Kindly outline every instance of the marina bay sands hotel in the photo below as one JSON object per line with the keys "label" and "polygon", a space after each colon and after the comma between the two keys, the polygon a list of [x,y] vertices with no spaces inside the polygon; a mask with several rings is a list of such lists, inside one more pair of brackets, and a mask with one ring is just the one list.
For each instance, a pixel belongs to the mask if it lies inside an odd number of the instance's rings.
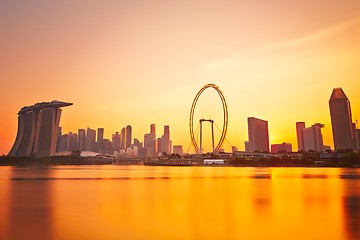
{"label": "marina bay sands hotel", "polygon": [[56,151],[57,138],[61,114],[61,107],[64,107],[74,105],[71,103],[56,101],[47,102],[37,103],[31,106],[23,107],[18,113],[18,129],[16,139],[12,148],[8,155],[8,156],[21,157],[46,157],[55,155]]}

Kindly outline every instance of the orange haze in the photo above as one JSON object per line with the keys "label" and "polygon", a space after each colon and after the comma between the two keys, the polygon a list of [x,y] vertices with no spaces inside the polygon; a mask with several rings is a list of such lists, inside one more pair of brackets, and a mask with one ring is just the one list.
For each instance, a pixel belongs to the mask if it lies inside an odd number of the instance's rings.
{"label": "orange haze", "polygon": [[[229,129],[227,140],[240,149],[244,149],[244,142],[247,138],[247,117],[252,116],[269,120],[270,143],[291,142],[297,151],[295,121],[304,121],[309,125],[319,122],[326,124],[323,130],[324,144],[333,146],[328,101],[333,87],[342,87],[351,102],[354,121],[360,115],[360,0],[282,1],[278,0],[264,1],[189,1],[78,1],[36,1],[0,1],[0,27],[2,34],[0,41],[1,116],[0,121],[0,154],[8,154],[17,132],[17,113],[22,106],[44,101],[58,100],[74,102],[74,106],[63,109],[61,124],[64,132],[75,131],[79,128],[105,128],[105,137],[110,138],[112,134],[128,124],[133,125],[133,136],[143,141],[143,134],[149,132],[149,125],[154,122],[157,126],[157,136],[161,135],[165,124],[170,125],[171,136],[174,145],[182,144],[185,151],[189,148],[188,117],[192,101],[198,90],[206,83],[215,83],[221,88],[228,102],[229,110]],[[220,103],[216,95],[207,102],[209,110]],[[223,146],[229,151],[231,146],[227,143]],[[206,109],[198,115],[206,114]]]}

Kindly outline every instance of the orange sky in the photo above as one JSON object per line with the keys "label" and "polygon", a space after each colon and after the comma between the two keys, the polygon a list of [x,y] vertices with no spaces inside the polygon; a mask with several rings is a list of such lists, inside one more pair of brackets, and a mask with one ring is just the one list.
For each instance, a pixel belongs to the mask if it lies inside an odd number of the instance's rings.
{"label": "orange sky", "polygon": [[[295,121],[304,121],[309,125],[319,122],[326,124],[323,132],[325,144],[333,146],[328,101],[333,87],[342,87],[350,100],[354,119],[360,116],[360,0],[283,1],[277,0],[265,1],[138,1],[54,1],[30,1],[0,1],[0,75],[1,83],[0,154],[7,154],[15,139],[17,128],[17,113],[22,106],[44,101],[58,100],[74,102],[74,106],[63,109],[61,124],[65,132],[75,131],[79,128],[105,128],[105,137],[110,138],[112,133],[129,124],[133,125],[133,136],[142,140],[151,123],[156,123],[158,136],[162,135],[162,125],[169,124],[173,144],[182,144],[186,152],[189,146],[188,121],[191,104],[198,90],[206,83],[215,83],[221,88],[228,102],[229,110],[229,123],[228,142],[244,150],[244,142],[247,138],[247,117],[252,116],[269,120],[270,143],[292,142],[294,151],[297,149],[295,128]],[[215,95],[205,102],[216,109],[219,105],[219,100]],[[197,114],[216,118],[216,110],[202,111]],[[224,144],[225,149],[230,150],[229,144]]]}

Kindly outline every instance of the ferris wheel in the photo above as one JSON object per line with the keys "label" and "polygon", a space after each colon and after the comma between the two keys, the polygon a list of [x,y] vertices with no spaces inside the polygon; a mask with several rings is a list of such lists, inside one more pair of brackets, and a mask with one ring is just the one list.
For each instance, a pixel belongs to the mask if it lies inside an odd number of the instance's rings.
{"label": "ferris wheel", "polygon": [[[202,124],[204,121],[209,122],[211,123],[212,135],[212,153],[214,153],[218,151],[224,142],[227,131],[228,123],[228,113],[227,104],[225,98],[223,94],[217,85],[213,84],[207,84],[199,90],[195,97],[191,107],[189,123],[190,133],[192,145],[194,146],[196,152],[202,154]],[[195,110],[198,100],[203,92],[208,88],[212,88],[217,92],[220,97],[222,103],[223,115],[223,124],[220,138],[215,148],[214,139],[214,130],[213,126],[214,122],[212,119],[199,119],[200,125],[200,147],[198,144],[195,137],[194,128],[194,116]]]}

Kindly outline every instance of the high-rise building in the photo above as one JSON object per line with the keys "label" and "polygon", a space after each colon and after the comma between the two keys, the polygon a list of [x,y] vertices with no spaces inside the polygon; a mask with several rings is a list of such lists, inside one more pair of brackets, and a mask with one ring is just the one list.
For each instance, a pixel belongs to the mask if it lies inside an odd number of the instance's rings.
{"label": "high-rise building", "polygon": [[68,151],[69,143],[69,135],[67,134],[65,134],[61,136],[59,143],[58,152],[61,152]]}
{"label": "high-rise building", "polygon": [[249,147],[249,151],[252,152],[258,151],[263,152],[269,152],[269,138],[268,127],[268,123],[267,121],[252,117],[248,117],[248,127]]}
{"label": "high-rise building", "polygon": [[155,132],[156,125],[155,124],[151,124],[150,127],[150,134],[151,134],[154,141],[156,140],[156,130]]}
{"label": "high-rise building", "polygon": [[350,102],[344,92],[341,88],[334,88],[332,92],[331,96],[329,100],[330,113],[331,117],[332,127],[335,151],[336,150],[355,149],[355,143],[354,132],[355,130],[352,123],[352,118]]}
{"label": "high-rise building", "polygon": [[317,123],[311,126],[312,127],[305,128],[302,130],[304,142],[304,151],[308,151],[311,150],[318,152],[324,151],[323,150],[323,138],[321,132],[321,128],[325,127],[324,126],[323,124]]}
{"label": "high-rise building", "polygon": [[142,141],[141,143],[138,139],[134,138],[134,142],[133,146],[134,144],[134,148],[135,146],[139,148],[142,148],[143,147],[142,144],[143,146]]}
{"label": "high-rise building", "polygon": [[172,153],[173,148],[172,141],[169,141],[169,149],[168,147],[169,154],[173,154]]}
{"label": "high-rise building", "polygon": [[120,138],[120,149],[122,149],[126,150],[126,129],[124,128],[121,129]]}
{"label": "high-rise building", "polygon": [[62,135],[60,139],[59,144],[58,152],[69,151],[71,152],[72,151],[78,150],[78,137],[76,133],[68,132],[70,133]]}
{"label": "high-rise building", "polygon": [[144,147],[146,150],[146,157],[150,158],[154,158],[156,155],[156,141],[157,140],[153,139],[153,135],[150,133],[144,135]]}
{"label": "high-rise building", "polygon": [[159,154],[163,154],[165,152],[164,149],[165,149],[163,145],[165,144],[163,144],[163,140],[162,138],[158,138],[157,141],[158,156]]}
{"label": "high-rise building", "polygon": [[114,153],[114,151],[112,147],[112,142],[108,139],[104,139],[103,142],[102,150],[101,150],[103,154],[108,154],[113,155]]}
{"label": "high-rise building", "polygon": [[271,153],[287,152],[286,153],[292,152],[292,145],[293,144],[284,142],[281,144],[271,144]]}
{"label": "high-rise building", "polygon": [[85,151],[86,145],[85,147],[86,137],[86,133],[85,129],[78,129],[78,150],[83,151]]}
{"label": "high-rise building", "polygon": [[170,132],[168,124],[164,126],[164,133],[161,138],[156,139],[155,128],[155,124],[151,124],[150,127],[150,133],[144,135],[144,147],[146,150],[146,157],[150,158],[154,158],[156,156],[157,152],[163,154],[161,153],[171,154],[172,152],[172,142],[170,139]]}
{"label": "high-rise building", "polygon": [[170,132],[169,127],[170,126],[166,125],[164,127],[164,133],[161,138],[158,138],[158,145],[157,143],[158,148],[158,152],[161,153],[171,154],[172,143],[170,139]]}
{"label": "high-rise building", "polygon": [[132,129],[131,125],[127,125],[125,133],[126,138],[124,139],[126,139],[125,142],[125,149],[127,149],[131,147],[132,143]]}
{"label": "high-rise building", "polygon": [[145,148],[152,147],[153,147],[151,143],[153,142],[153,140],[151,134],[152,133],[147,133],[149,134],[144,134],[144,146]]}
{"label": "high-rise building", "polygon": [[147,157],[147,149],[145,148],[138,148],[138,157],[142,159],[148,158]]}
{"label": "high-rise building", "polygon": [[99,152],[100,153],[102,148],[104,136],[104,128],[98,128],[97,139],[96,148],[96,152]]}
{"label": "high-rise building", "polygon": [[87,128],[87,131],[85,145],[86,146],[85,149],[86,151],[90,151],[95,152],[96,148],[96,130],[89,128]]}
{"label": "high-rise building", "polygon": [[117,133],[116,131],[116,133],[112,135],[112,146],[113,150],[119,152],[121,148],[120,146],[121,144],[121,136],[118,131]]}
{"label": "high-rise building", "polygon": [[46,157],[55,155],[56,151],[60,118],[61,116],[61,107],[71,106],[73,104],[71,103],[56,101],[48,102],[37,103],[31,106],[23,107],[18,113],[18,132],[13,146],[8,155],[18,157],[28,157],[32,156],[37,157]]}
{"label": "high-rise building", "polygon": [[73,151],[78,150],[78,146],[77,141],[78,141],[78,137],[76,133],[69,132],[68,147],[67,151]]}
{"label": "high-rise building", "polygon": [[164,150],[167,154],[171,154],[171,149],[170,132],[169,127],[170,126],[166,125],[164,127],[164,134],[162,138],[163,138],[163,144]]}
{"label": "high-rise building", "polygon": [[150,127],[150,133],[152,138],[153,144],[152,144],[154,148],[153,151],[154,151],[154,155],[155,157],[158,151],[157,145],[156,130],[156,126],[155,124],[151,124]]}
{"label": "high-rise building", "polygon": [[297,140],[298,146],[298,151],[304,151],[304,143],[303,134],[303,130],[305,127],[305,122],[297,122],[296,125]]}
{"label": "high-rise building", "polygon": [[163,136],[168,139],[170,139],[170,132],[169,127],[170,126],[166,125],[164,127],[164,135]]}

